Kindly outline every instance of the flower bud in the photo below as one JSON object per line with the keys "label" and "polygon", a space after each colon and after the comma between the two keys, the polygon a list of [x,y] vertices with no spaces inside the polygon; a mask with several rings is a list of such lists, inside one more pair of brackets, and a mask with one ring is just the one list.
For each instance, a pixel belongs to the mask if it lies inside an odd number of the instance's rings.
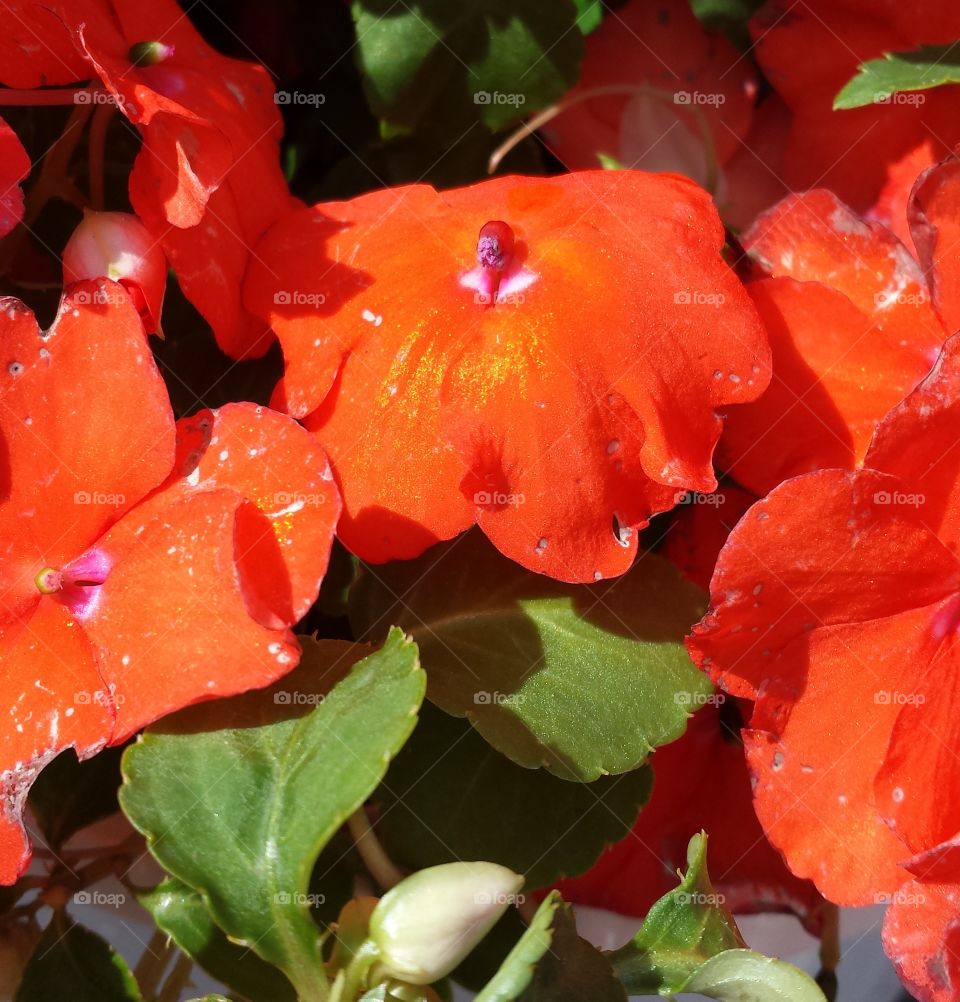
{"label": "flower bud", "polygon": [[158,41],[140,41],[131,46],[128,53],[128,58],[134,66],[151,66],[159,64],[172,56],[175,51],[175,47]]}
{"label": "flower bud", "polygon": [[457,862],[424,869],[405,879],[382,898],[373,912],[370,924],[370,937],[379,949],[381,965],[392,975],[409,983],[425,985],[444,977],[462,961],[498,920],[523,884],[523,877],[500,865],[484,862]]}
{"label": "flower bud", "polygon": [[160,319],[166,282],[166,259],[160,247],[135,215],[119,212],[97,212],[86,210],[83,219],[69,239],[63,253],[63,271],[65,284],[87,279],[106,278],[117,282],[125,288],[140,313],[148,333],[160,333]]}

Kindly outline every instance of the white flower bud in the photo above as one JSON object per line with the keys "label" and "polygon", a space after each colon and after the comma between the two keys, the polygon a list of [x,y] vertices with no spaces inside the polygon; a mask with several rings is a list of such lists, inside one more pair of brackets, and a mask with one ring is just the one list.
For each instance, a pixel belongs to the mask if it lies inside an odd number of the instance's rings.
{"label": "white flower bud", "polygon": [[370,924],[370,936],[380,951],[380,961],[390,974],[409,983],[425,985],[444,977],[460,963],[489,931],[510,904],[515,903],[525,878],[502,866],[485,862],[456,862],[422,870],[405,879],[382,898],[374,910]]}
{"label": "white flower bud", "polygon": [[62,256],[65,284],[87,279],[106,278],[123,285],[141,315],[148,333],[159,332],[161,314],[167,275],[166,259],[161,248],[134,214],[118,212],[97,212],[88,210],[68,241]]}

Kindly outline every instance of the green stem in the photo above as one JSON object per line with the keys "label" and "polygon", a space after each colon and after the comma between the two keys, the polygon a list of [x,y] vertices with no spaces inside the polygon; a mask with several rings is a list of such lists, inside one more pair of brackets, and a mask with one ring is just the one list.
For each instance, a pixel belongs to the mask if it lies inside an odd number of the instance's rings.
{"label": "green stem", "polygon": [[379,951],[373,941],[368,939],[364,941],[353,955],[349,964],[338,976],[335,994],[331,996],[329,1002],[353,1002],[364,989],[367,977],[372,967],[379,958]]}
{"label": "green stem", "polygon": [[391,860],[374,832],[365,809],[361,807],[347,820],[347,826],[355,842],[356,848],[367,869],[383,890],[389,890],[403,880],[406,874]]}

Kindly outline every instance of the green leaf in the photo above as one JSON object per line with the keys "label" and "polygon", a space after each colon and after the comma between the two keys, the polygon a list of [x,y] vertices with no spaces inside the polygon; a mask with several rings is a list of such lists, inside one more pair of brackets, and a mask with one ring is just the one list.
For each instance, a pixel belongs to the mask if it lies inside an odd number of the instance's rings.
{"label": "green leaf", "polygon": [[554,920],[563,903],[559,891],[551,891],[542,902],[525,932],[507,956],[497,972],[487,985],[476,996],[475,1002],[509,1002],[520,997],[532,980],[535,968],[550,947],[552,941]]}
{"label": "green leaf", "polygon": [[372,111],[383,120],[382,137],[387,138],[419,128],[421,124],[441,125],[456,139],[479,121],[495,131],[560,98],[577,79],[584,39],[576,27],[580,13],[572,0],[459,0],[414,0],[399,5],[391,0],[353,0],[352,9],[357,35],[356,56]]}
{"label": "green leaf", "polygon": [[250,949],[231,942],[216,925],[206,908],[200,894],[175,878],[169,878],[154,888],[137,896],[138,900],[152,915],[157,926],[171,938],[177,946],[215,978],[247,998],[268,998],[277,1002],[292,1002],[297,998],[293,987],[280,971],[263,960]]}
{"label": "green leaf", "polygon": [[626,169],[624,164],[616,158],[605,153],[597,152],[597,158],[601,167],[606,170],[622,170]]}
{"label": "green leaf", "polygon": [[494,976],[476,997],[476,1002],[509,1002],[514,999],[526,1002],[626,1002],[626,995],[609,962],[600,952],[578,936],[572,911],[556,890],[544,899],[529,926]]}
{"label": "green leaf", "polygon": [[788,963],[744,949],[732,949],[712,958],[702,965],[685,987],[685,991],[695,993],[726,1002],[825,1002],[825,996],[814,980],[806,973]]}
{"label": "green leaf", "polygon": [[575,0],[578,13],[577,18],[577,25],[583,35],[589,35],[602,23],[604,12],[604,5],[602,0]]}
{"label": "green leaf", "polygon": [[308,886],[314,862],[323,846],[378,785],[390,760],[412,731],[425,685],[415,646],[399,630],[391,631],[383,648],[353,665],[366,649],[339,641],[317,643],[305,638],[302,666],[269,689],[187,709],[154,725],[124,754],[121,806],[135,827],[146,835],[151,852],[168,872],[201,893],[213,920],[233,939],[284,971],[302,996],[322,997],[327,982],[321,968],[319,928],[310,915]]}
{"label": "green leaf", "polygon": [[705,961],[724,951],[741,948],[744,944],[733,918],[724,906],[723,896],[713,889],[706,867],[707,836],[701,833],[691,839],[688,849],[688,868],[678,887],[657,901],[650,909],[641,928],[630,942],[610,956],[623,983],[630,993],[671,995],[684,989],[691,977]]}
{"label": "green leaf", "polygon": [[377,831],[393,860],[415,870],[460,859],[493,861],[527,876],[527,886],[546,886],[561,877],[582,873],[592,865],[605,846],[626,837],[651,790],[651,774],[648,766],[620,777],[604,777],[590,784],[567,782],[544,771],[521,768],[490,747],[469,723],[426,705],[416,731],[395,760],[380,791],[381,819]]}
{"label": "green leaf", "polygon": [[72,749],[62,753],[43,769],[30,791],[29,803],[46,840],[53,848],[59,848],[70,836],[91,824],[118,811],[117,793],[120,783],[120,763],[123,747],[106,748],[88,761],[80,762]]}
{"label": "green leaf", "polygon": [[56,912],[28,962],[15,997],[15,1002],[61,1002],[64,998],[74,1002],[142,1002],[142,997],[136,982],[125,961],[98,935],[76,924],[63,912]]}
{"label": "green leaf", "polygon": [[712,690],[709,680],[691,664],[682,639],[703,612],[703,594],[682,579],[672,565],[653,555],[642,556],[622,578],[589,586],[565,584],[528,571],[501,556],[480,532],[434,547],[417,559],[365,569],[351,595],[351,617],[357,636],[378,640],[392,621],[403,627],[419,644],[422,662],[429,678],[429,698],[449,713],[467,717],[491,744],[521,766],[544,767],[564,778],[590,781],[602,775],[623,773],[641,766],[650,751],[681,736],[690,713]]}
{"label": "green leaf", "polygon": [[947,84],[960,83],[960,41],[945,45],[923,45],[911,51],[885,53],[882,57],[859,64],[857,73],[837,94],[833,106],[835,110],[844,110],[876,103],[895,103],[918,104],[924,102],[923,94],[912,93],[897,97],[904,92],[916,92]]}

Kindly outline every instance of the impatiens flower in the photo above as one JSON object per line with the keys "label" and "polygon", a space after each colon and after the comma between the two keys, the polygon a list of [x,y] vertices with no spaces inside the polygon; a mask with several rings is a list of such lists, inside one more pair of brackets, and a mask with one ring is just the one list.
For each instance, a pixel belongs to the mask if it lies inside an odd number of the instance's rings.
{"label": "impatiens flower", "polygon": [[503,553],[523,565],[564,580],[587,581],[619,574],[629,566],[636,548],[636,530],[687,490],[712,491],[716,482],[710,458],[720,429],[716,408],[756,398],[768,382],[768,350],[763,330],[744,289],[720,256],[724,231],[707,194],[684,177],[596,170],[549,179],[506,177],[442,194],[425,185],[371,193],[348,202],[320,205],[284,218],[258,246],[245,291],[248,307],[269,321],[283,347],[287,369],[274,402],[305,422],[329,452],[346,506],[338,533],[355,554],[372,562],[411,557],[477,523]]}
{"label": "impatiens flower", "polygon": [[0,118],[0,237],[4,236],[17,226],[23,216],[24,209],[23,194],[19,184],[29,175],[31,167],[30,160],[16,133]]}
{"label": "impatiens flower", "polygon": [[293,667],[300,653],[290,628],[314,602],[324,570],[340,503],[324,456],[311,437],[287,417],[250,404],[232,404],[176,423],[136,310],[119,285],[102,281],[71,285],[49,332],[42,333],[31,313],[15,299],[4,299],[0,313],[0,634],[0,706],[4,707],[0,738],[0,882],[11,883],[30,859],[20,816],[31,782],[46,763],[68,746],[84,757],[124,739],[157,717],[189,703],[264,685]]}
{"label": "impatiens flower", "polygon": [[794,114],[784,169],[784,178],[795,191],[823,185],[858,212],[869,212],[890,225],[901,239],[907,240],[903,206],[918,171],[944,157],[960,139],[960,87],[938,87],[909,97],[849,110],[833,111],[833,99],[857,71],[858,64],[890,52],[913,50],[922,44],[946,44],[960,38],[960,7],[948,0],[918,0],[914,4],[864,2],[860,0],[807,0],[803,3],[768,0],[750,23],[755,55],[767,78]]}
{"label": "impatiens flower", "polygon": [[728,714],[726,707],[704,706],[691,718],[683,738],[656,751],[653,762],[655,772],[654,793],[627,837],[607,849],[587,874],[558,884],[567,900],[642,918],[654,902],[676,886],[676,872],[684,866],[689,838],[702,829],[710,834],[711,876],[733,912],[790,911],[802,919],[809,930],[817,935],[822,917],[822,899],[810,882],[793,876],[763,833],[752,806],[751,787],[742,746],[736,731],[737,713]]}
{"label": "impatiens flower", "polygon": [[712,608],[691,639],[691,652],[725,690],[757,701],[744,741],[754,782],[755,807],[766,832],[798,876],[811,878],[829,899],[846,905],[893,901],[884,938],[889,952],[920,999],[953,1000],[959,987],[954,952],[960,927],[960,892],[953,840],[960,829],[960,743],[955,694],[960,667],[960,335],[948,340],[932,373],[880,423],[860,471],[824,470],[787,481],[742,517],[721,554],[711,586]]}
{"label": "impatiens flower", "polygon": [[[18,86],[92,79],[102,88],[84,95],[113,103],[139,129],[143,142],[130,179],[131,204],[176,271],[181,288],[211,326],[222,349],[237,359],[262,354],[271,342],[268,330],[243,310],[239,290],[253,243],[292,203],[279,165],[278,146],[282,126],[269,73],[262,67],[221,56],[204,41],[174,0],[75,0],[47,3],[18,0],[8,21],[7,60],[0,60],[0,80]],[[66,58],[62,54],[69,45],[75,51]]]}
{"label": "impatiens flower", "polygon": [[148,333],[159,332],[162,306],[166,283],[166,262],[161,248],[134,215],[118,212],[97,212],[87,211],[65,246],[62,257],[65,284],[87,279],[105,277],[122,285],[136,306]]}
{"label": "impatiens flower", "polygon": [[852,468],[862,460],[877,422],[930,371],[946,333],[934,310],[924,274],[906,248],[883,225],[863,221],[830,192],[822,189],[789,196],[758,218],[741,239],[762,275],[746,286],[767,328],[773,353],[773,374],[769,388],[758,400],[729,410],[717,461],[742,484],[760,496],[790,477],[826,466]]}
{"label": "impatiens flower", "polygon": [[624,7],[608,12],[601,26],[588,37],[580,81],[565,98],[574,103],[542,130],[550,149],[570,169],[588,169],[598,167],[598,154],[604,154],[631,168],[680,172],[705,185],[718,166],[735,153],[750,124],[757,83],[753,68],[722,35],[708,33],[693,13],[687,0],[633,0]]}

